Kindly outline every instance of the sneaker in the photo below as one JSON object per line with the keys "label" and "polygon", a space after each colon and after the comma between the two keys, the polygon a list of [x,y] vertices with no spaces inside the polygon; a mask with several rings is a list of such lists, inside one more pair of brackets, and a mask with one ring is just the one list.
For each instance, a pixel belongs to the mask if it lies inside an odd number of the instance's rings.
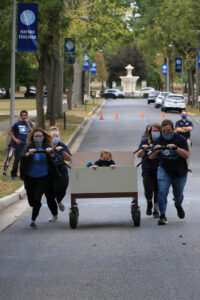
{"label": "sneaker", "polygon": [[167,219],[164,214],[162,214],[159,219],[158,221],[158,225],[166,225],[168,223]]}
{"label": "sneaker", "polygon": [[152,202],[147,202],[147,206],[146,215],[150,215],[148,216],[152,215]]}
{"label": "sneaker", "polygon": [[11,181],[14,181],[15,177],[11,177]]}
{"label": "sneaker", "polygon": [[175,204],[175,206],[177,210],[177,214],[180,219],[183,219],[185,217],[185,213],[181,205],[179,205],[179,206]]}
{"label": "sneaker", "polygon": [[49,222],[55,222],[58,218],[57,214],[55,217],[54,214],[50,220],[49,218]]}
{"label": "sneaker", "polygon": [[38,227],[35,222],[31,222],[30,227],[34,229],[38,229]]}
{"label": "sneaker", "polygon": [[156,210],[154,210],[153,214],[154,218],[159,218],[160,216],[159,212]]}
{"label": "sneaker", "polygon": [[3,176],[4,178],[8,176],[7,175],[6,172],[3,172]]}
{"label": "sneaker", "polygon": [[58,205],[61,212],[62,210],[62,213],[65,209],[65,207],[63,203],[62,202],[58,203]]}
{"label": "sneaker", "polygon": [[189,167],[188,170],[187,168],[188,172],[192,172],[192,171]]}

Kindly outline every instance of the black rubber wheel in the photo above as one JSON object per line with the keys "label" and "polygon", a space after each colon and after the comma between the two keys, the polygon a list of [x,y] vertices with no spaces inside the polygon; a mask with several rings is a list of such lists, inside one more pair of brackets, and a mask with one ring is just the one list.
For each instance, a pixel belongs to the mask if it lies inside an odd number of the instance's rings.
{"label": "black rubber wheel", "polygon": [[132,217],[134,224],[136,227],[140,226],[141,214],[141,213],[139,209],[135,210],[133,210],[132,213]]}
{"label": "black rubber wheel", "polygon": [[69,215],[69,220],[70,226],[73,230],[74,229],[77,227],[78,221],[78,214],[76,210],[72,210]]}

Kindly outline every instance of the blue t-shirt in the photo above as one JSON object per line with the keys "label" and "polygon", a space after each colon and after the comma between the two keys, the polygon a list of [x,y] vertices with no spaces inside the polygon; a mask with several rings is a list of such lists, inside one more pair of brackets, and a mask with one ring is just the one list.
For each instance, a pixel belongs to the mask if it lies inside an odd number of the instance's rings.
{"label": "blue t-shirt", "polygon": [[[15,123],[11,128],[15,137],[21,141],[21,144],[26,144],[26,138],[29,132],[29,129],[27,125],[24,121],[19,121]],[[30,127],[33,128],[33,126],[32,122],[29,122]]]}
{"label": "blue t-shirt", "polygon": [[[178,121],[177,120],[175,127],[175,128],[180,127],[191,127],[189,126],[193,127],[193,123],[191,121],[187,120],[183,121],[182,119]],[[183,132],[185,133],[177,132],[182,135],[187,139],[190,138],[190,132]]]}
{"label": "blue t-shirt", "polygon": [[[31,177],[38,178],[43,177],[48,175],[48,165],[46,155],[45,153],[38,153],[34,154],[30,163],[27,171],[27,175]],[[36,150],[45,150],[41,147],[36,147]]]}
{"label": "blue t-shirt", "polygon": [[[158,164],[159,160],[157,159],[151,159],[147,158],[143,161],[142,166],[142,176],[157,176],[157,172]],[[139,147],[139,149],[142,149],[142,146],[145,145],[149,145],[148,137],[144,137],[141,141]],[[145,156],[141,159],[143,160],[149,153],[152,149],[148,149],[145,154]]]}
{"label": "blue t-shirt", "polygon": [[[168,150],[162,150],[158,155],[159,160],[159,164],[170,176],[175,177],[181,177],[186,175],[187,173],[187,164],[186,159],[181,157],[177,154],[175,150],[171,149],[166,149]],[[157,145],[166,146],[169,144],[175,144],[176,146],[188,151],[188,147],[187,140],[181,135],[177,133],[173,133],[175,134],[171,140],[167,140],[162,137],[162,133],[159,138],[154,141],[153,146]]]}
{"label": "blue t-shirt", "polygon": [[[68,174],[68,169],[64,162],[61,161],[62,160],[64,160],[64,155],[63,157],[62,151],[56,151],[56,154],[60,157],[61,160],[58,159],[60,158],[56,157],[53,159],[53,163],[54,163],[57,169],[60,174]],[[65,150],[71,155],[70,151],[66,145],[64,143],[60,142],[56,145],[56,147],[61,146]]]}

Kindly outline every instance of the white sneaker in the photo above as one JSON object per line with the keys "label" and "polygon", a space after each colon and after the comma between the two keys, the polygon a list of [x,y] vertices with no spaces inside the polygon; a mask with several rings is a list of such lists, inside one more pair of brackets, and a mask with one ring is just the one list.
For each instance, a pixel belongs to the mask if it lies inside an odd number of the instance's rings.
{"label": "white sneaker", "polygon": [[65,209],[65,207],[63,203],[62,202],[58,203],[58,205],[61,212],[62,210],[62,213]]}
{"label": "white sneaker", "polygon": [[49,221],[50,222],[54,222],[59,218],[56,216],[52,216],[51,220],[50,218]]}

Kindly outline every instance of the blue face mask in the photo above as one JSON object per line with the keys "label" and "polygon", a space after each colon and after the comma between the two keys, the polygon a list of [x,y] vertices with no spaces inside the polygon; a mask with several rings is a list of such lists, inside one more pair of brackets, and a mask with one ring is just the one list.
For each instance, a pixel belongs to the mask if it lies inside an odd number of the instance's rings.
{"label": "blue face mask", "polygon": [[154,140],[160,137],[160,132],[151,132],[152,137]]}
{"label": "blue face mask", "polygon": [[168,133],[162,133],[162,137],[167,140],[170,140],[172,137],[172,133],[170,132]]}
{"label": "blue face mask", "polygon": [[185,119],[187,118],[187,115],[186,114],[182,114],[182,118]]}
{"label": "blue face mask", "polygon": [[58,137],[54,137],[53,139],[53,143],[56,144],[60,142],[60,138]]}

